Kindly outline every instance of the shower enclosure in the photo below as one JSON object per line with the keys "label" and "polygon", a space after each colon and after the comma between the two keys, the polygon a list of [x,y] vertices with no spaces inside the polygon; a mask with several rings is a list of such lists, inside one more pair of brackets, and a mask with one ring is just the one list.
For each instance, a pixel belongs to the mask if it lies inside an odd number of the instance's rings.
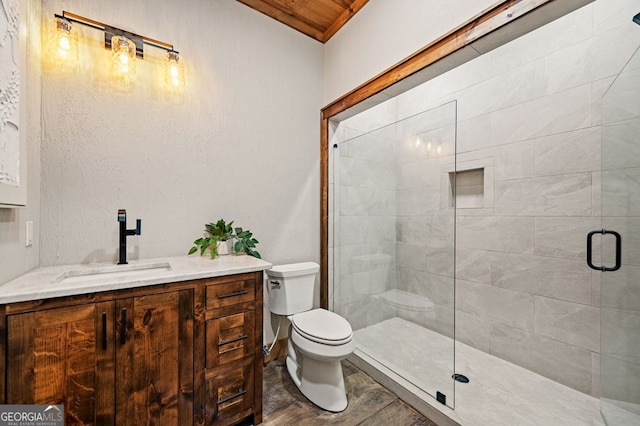
{"label": "shower enclosure", "polygon": [[[640,88],[640,28],[632,22],[633,1],[617,0],[614,5],[598,0],[560,20],[335,125],[329,147],[329,306],[350,321],[355,332],[357,357],[418,393],[425,393],[433,406],[446,405],[459,413],[469,404],[455,375],[473,371],[467,348],[535,377],[531,392],[513,397],[531,404],[533,412],[567,415],[562,424],[640,424]],[[503,419],[513,415],[512,383],[520,380],[495,369],[491,375],[497,385],[474,394],[473,400],[502,401]],[[581,402],[573,407],[560,401],[568,388]],[[547,383],[560,389],[558,399],[545,392]],[[480,373],[478,369],[467,374],[472,384]],[[536,398],[558,405],[545,408]],[[575,33],[586,22],[591,23],[582,34]],[[472,424],[485,424],[471,414]]]}

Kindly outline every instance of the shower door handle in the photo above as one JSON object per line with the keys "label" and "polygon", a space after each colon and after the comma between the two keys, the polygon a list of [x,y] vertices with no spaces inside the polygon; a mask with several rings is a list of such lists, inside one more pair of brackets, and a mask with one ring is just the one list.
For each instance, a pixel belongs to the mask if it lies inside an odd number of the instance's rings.
{"label": "shower door handle", "polygon": [[[621,237],[619,233],[615,231],[607,230],[603,229],[589,232],[587,236],[587,263],[590,268],[604,272],[607,271],[615,271],[621,268]],[[603,235],[610,234],[614,236],[616,241],[615,261],[615,265],[612,267],[599,266],[595,266],[592,261],[592,239],[595,234],[599,234]]]}

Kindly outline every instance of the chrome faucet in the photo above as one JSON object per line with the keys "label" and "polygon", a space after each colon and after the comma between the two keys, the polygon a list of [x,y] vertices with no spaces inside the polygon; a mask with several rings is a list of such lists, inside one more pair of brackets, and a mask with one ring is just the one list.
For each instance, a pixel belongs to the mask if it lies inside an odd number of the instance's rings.
{"label": "chrome faucet", "polygon": [[132,235],[141,235],[141,219],[136,220],[136,229],[126,229],[126,209],[119,209],[117,219],[119,223],[119,260],[118,264],[126,264],[128,263],[126,259],[127,249],[126,237]]}

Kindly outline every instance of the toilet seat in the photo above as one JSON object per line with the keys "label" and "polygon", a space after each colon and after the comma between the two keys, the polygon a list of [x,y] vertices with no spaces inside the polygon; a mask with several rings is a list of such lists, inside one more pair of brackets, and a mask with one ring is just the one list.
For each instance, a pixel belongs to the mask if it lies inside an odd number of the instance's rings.
{"label": "toilet seat", "polygon": [[350,342],[353,338],[352,328],[346,319],[335,313],[321,308],[293,315],[289,318],[294,329],[303,337],[311,341],[332,346],[339,346]]}

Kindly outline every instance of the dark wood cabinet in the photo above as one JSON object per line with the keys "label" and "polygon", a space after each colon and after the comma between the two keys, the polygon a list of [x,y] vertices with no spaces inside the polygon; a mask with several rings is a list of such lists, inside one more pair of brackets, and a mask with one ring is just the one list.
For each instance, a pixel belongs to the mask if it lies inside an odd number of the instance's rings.
{"label": "dark wood cabinet", "polygon": [[7,316],[6,373],[6,404],[65,404],[66,425],[82,424],[86,425],[113,423],[114,355],[113,345],[105,349],[99,344],[112,329],[103,328],[103,312],[113,312],[113,302],[105,302],[49,309]]}
{"label": "dark wood cabinet", "polygon": [[257,285],[250,275],[227,277],[207,286],[206,291],[205,329],[206,339],[205,387],[206,425],[231,425],[252,415],[255,425],[262,422],[262,300],[263,296],[262,285]]}
{"label": "dark wood cabinet", "polygon": [[0,367],[6,372],[0,379],[0,404],[64,404],[67,425],[188,425],[195,424],[230,425],[247,419],[257,424],[262,421],[262,271],[244,274],[52,299],[22,302],[0,305],[0,331],[5,330],[0,341]]}

